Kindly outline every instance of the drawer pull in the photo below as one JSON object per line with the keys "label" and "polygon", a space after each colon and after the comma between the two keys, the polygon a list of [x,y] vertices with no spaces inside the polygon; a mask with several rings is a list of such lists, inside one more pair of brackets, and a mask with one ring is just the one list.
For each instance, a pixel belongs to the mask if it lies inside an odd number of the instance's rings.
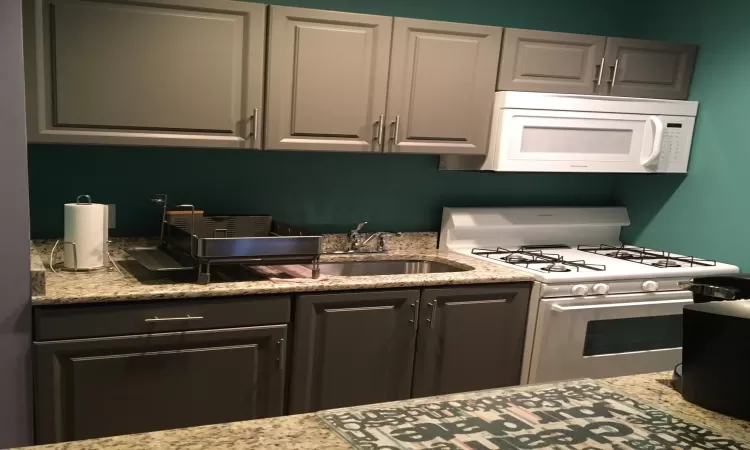
{"label": "drawer pull", "polygon": [[147,322],[159,322],[178,321],[201,320],[205,317],[199,316],[195,316],[187,315],[183,317],[172,317],[162,318],[158,317],[148,318],[143,321]]}

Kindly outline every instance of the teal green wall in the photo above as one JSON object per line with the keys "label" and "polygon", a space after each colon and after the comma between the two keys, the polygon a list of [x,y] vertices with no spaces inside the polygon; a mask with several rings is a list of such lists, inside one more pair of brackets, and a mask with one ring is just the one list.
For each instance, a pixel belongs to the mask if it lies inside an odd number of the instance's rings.
{"label": "teal green wall", "polygon": [[[62,203],[73,201],[78,194],[88,193],[98,202],[117,204],[117,228],[113,235],[140,235],[157,233],[158,208],[146,201],[152,194],[166,192],[177,202],[191,202],[213,213],[271,214],[280,219],[318,231],[347,231],[358,221],[369,220],[373,229],[390,229],[400,231],[438,230],[442,206],[561,205],[610,205],[613,201],[614,177],[610,175],[458,173],[437,171],[438,157],[430,156],[238,151],[234,150],[29,145],[29,155],[32,237],[55,237],[62,233]],[[335,0],[278,0],[277,4],[375,14],[585,33],[630,36],[635,22],[622,13],[615,13],[597,0],[395,0],[373,1]]]}
{"label": "teal green wall", "polygon": [[89,193],[96,202],[117,204],[117,235],[158,235],[159,208],[147,200],[155,193],[170,193],[170,203],[191,202],[215,214],[270,214],[280,220],[305,226],[314,231],[326,232],[349,231],[358,221],[369,220],[371,230],[418,231],[439,230],[442,206],[550,205],[609,205],[612,201],[612,177],[605,174],[580,175],[574,174],[506,174],[438,171],[438,157],[410,155],[340,154],[321,152],[286,152],[118,147],[79,147],[30,145],[29,156],[33,237],[56,237],[62,232],[62,203],[74,201],[78,194]]}
{"label": "teal green wall", "polygon": [[696,2],[672,0],[652,3],[652,20],[642,23],[644,37],[698,43],[700,47],[690,99],[700,101],[699,112],[688,176],[620,176],[616,183],[616,197],[628,207],[633,225],[623,232],[623,239],[631,243],[710,258],[739,265],[750,271],[750,178],[747,174],[750,166],[750,40],[750,2],[725,0]]}

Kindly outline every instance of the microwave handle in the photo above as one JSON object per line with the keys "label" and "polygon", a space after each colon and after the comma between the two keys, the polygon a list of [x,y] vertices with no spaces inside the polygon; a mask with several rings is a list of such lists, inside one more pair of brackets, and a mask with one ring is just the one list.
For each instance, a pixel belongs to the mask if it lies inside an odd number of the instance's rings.
{"label": "microwave handle", "polygon": [[654,116],[650,116],[648,120],[653,124],[654,130],[654,136],[651,154],[646,160],[641,162],[642,166],[648,166],[658,159],[661,153],[663,141],[664,128],[664,124],[660,117]]}

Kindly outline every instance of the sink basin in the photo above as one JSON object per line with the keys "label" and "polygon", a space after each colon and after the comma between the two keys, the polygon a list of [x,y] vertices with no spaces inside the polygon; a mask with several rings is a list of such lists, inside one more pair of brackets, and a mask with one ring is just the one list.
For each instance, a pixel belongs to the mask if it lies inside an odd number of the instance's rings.
{"label": "sink basin", "polygon": [[376,260],[372,261],[357,261],[335,262],[320,263],[320,270],[322,275],[337,276],[363,276],[386,275],[411,274],[422,274],[456,272],[462,272],[472,269],[467,269],[440,262],[421,260]]}

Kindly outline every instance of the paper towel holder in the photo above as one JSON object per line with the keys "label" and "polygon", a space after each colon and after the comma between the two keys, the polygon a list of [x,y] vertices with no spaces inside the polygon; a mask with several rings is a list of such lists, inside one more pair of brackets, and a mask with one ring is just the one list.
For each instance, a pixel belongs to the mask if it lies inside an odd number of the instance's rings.
{"label": "paper towel holder", "polygon": [[[86,194],[82,195],[79,195],[76,199],[76,203],[79,204],[92,204],[91,196],[89,195],[84,195]],[[87,200],[87,202],[82,202],[81,200],[82,198],[86,198]]]}
{"label": "paper towel holder", "polygon": [[[55,273],[57,273],[54,266],[55,258],[55,251],[58,245],[62,244],[62,249],[67,245],[72,246],[73,255],[73,267],[63,267],[63,270],[75,272],[87,272],[97,270],[113,268],[122,276],[122,273],[112,257],[107,247],[110,242],[105,233],[104,250],[105,257],[103,265],[96,267],[91,267],[83,268],[79,267],[78,249],[75,241],[63,240],[58,239],[55,243],[50,254],[50,260],[49,265],[51,270]],[[76,205],[94,205],[90,195],[84,194],[76,197]]]}

